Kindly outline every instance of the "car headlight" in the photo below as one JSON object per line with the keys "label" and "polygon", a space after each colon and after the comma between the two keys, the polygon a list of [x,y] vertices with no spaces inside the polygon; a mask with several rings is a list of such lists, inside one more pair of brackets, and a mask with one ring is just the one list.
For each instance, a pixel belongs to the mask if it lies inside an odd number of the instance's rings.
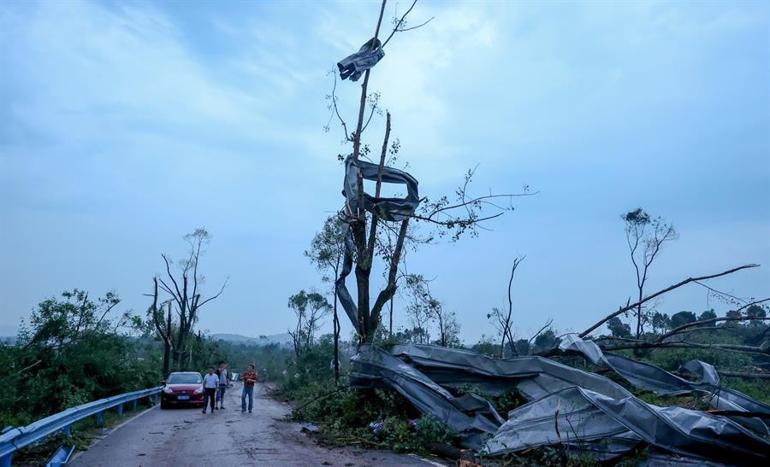
{"label": "car headlight", "polygon": [[202,386],[198,388],[193,392],[196,394],[200,394],[204,392],[204,390]]}
{"label": "car headlight", "polygon": [[174,391],[169,387],[165,387],[163,390],[164,393],[169,394],[173,394]]}

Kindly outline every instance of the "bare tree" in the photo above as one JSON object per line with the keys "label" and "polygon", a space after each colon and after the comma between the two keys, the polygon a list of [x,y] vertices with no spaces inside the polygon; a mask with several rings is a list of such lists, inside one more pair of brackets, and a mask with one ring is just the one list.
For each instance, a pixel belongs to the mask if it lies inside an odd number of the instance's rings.
{"label": "bare tree", "polygon": [[221,295],[227,284],[227,279],[217,293],[205,299],[200,291],[205,278],[199,273],[199,265],[203,246],[209,242],[211,237],[206,228],[198,228],[183,238],[189,245],[188,255],[179,262],[179,270],[175,275],[172,271],[172,262],[166,254],[161,255],[165,264],[167,278],[158,278],[161,289],[169,294],[176,306],[177,323],[175,341],[173,345],[174,367],[180,371],[184,365],[184,359],[189,337],[194,334],[194,327],[199,317],[199,311],[204,306]]}
{"label": "bare tree", "polygon": [[[499,216],[513,208],[496,202],[500,200],[510,200],[515,196],[523,196],[531,193],[509,194],[490,194],[475,197],[468,194],[468,188],[473,176],[473,170],[467,173],[463,184],[456,192],[457,199],[453,201],[445,196],[433,201],[425,197],[421,201],[422,207],[419,212],[397,219],[390,218],[367,204],[365,200],[363,173],[358,171],[356,183],[358,198],[356,211],[346,213],[351,233],[351,250],[343,263],[343,272],[337,285],[339,291],[344,289],[345,278],[355,264],[355,273],[357,290],[356,309],[348,312],[351,318],[355,318],[360,342],[371,342],[381,321],[382,308],[392,299],[396,291],[399,267],[405,243],[409,237],[410,219],[440,228],[438,236],[448,235],[455,241],[465,233],[475,233],[482,222]],[[372,68],[367,68],[363,75],[355,129],[351,132],[338,107],[338,102],[333,90],[330,99],[331,116],[338,119],[345,135],[345,141],[352,143],[352,151],[348,157],[355,162],[368,153],[368,147],[362,143],[362,135],[372,118],[380,98],[371,99],[368,89]],[[386,261],[386,283],[372,303],[370,293],[370,279],[380,226],[398,233],[391,253]],[[382,1],[373,39],[368,44],[382,47],[390,41],[396,33],[415,29],[426,24],[429,20],[415,27],[406,27],[406,18],[416,4],[416,0],[400,18],[395,20],[393,30],[381,46],[379,38],[386,1]],[[392,125],[391,115],[387,112],[384,136],[375,186],[374,199],[380,198],[385,161]],[[347,301],[342,301],[346,308],[352,308]],[[368,117],[366,109],[370,109]],[[486,211],[492,209],[492,214]]]}
{"label": "bare tree", "polygon": [[[155,329],[156,333],[163,343],[164,350],[163,355],[163,363],[162,374],[164,378],[168,375],[170,367],[171,353],[173,348],[172,327],[172,300],[168,300],[158,306],[158,278],[154,276],[153,302],[148,311],[149,316]],[[165,317],[163,311],[164,305],[168,309]]]}
{"label": "bare tree", "polygon": [[512,331],[512,286],[515,273],[519,265],[527,257],[523,256],[514,258],[508,282],[508,309],[506,313],[502,312],[499,308],[493,308],[491,313],[487,314],[487,319],[492,320],[501,337],[500,350],[500,358],[504,358],[505,354],[505,344],[507,339],[510,349],[512,355],[517,355],[518,353],[515,347],[515,342]]}
{"label": "bare tree", "polygon": [[430,340],[430,333],[428,326],[432,318],[430,307],[430,302],[436,302],[430,294],[428,287],[429,281],[419,274],[410,274],[405,277],[405,285],[409,298],[409,302],[406,308],[406,311],[412,322],[413,331],[419,343],[428,343]]}
{"label": "bare tree", "polygon": [[[640,207],[621,216],[625,224],[625,233],[632,263],[635,271],[637,292],[639,302],[644,296],[644,289],[649,276],[649,269],[661,250],[664,243],[676,239],[678,235],[672,225],[667,223],[660,217],[653,218]],[[636,337],[639,338],[643,333],[645,320],[643,305],[639,304],[636,308]]]}

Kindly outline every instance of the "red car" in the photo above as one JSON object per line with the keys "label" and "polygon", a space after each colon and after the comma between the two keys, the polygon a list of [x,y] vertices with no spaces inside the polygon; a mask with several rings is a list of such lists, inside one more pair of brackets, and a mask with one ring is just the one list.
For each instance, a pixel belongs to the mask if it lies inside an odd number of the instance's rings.
{"label": "red car", "polygon": [[197,372],[172,372],[164,383],[164,386],[161,392],[161,409],[166,409],[172,406],[191,405],[202,407],[204,404],[204,393],[201,374]]}

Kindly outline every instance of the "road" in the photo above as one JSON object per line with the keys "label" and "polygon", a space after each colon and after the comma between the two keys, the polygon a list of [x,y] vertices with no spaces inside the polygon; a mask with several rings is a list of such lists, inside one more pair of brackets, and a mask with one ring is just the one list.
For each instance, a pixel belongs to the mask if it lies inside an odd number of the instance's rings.
{"label": "road", "polygon": [[226,395],[225,410],[203,415],[199,408],[163,410],[156,406],[113,430],[89,449],[81,453],[70,463],[74,466],[90,467],[107,466],[111,467],[200,466],[235,466],[264,465],[299,466],[333,465],[338,466],[378,466],[383,465],[416,466],[441,465],[413,456],[396,454],[392,452],[351,448],[326,448],[318,445],[301,431],[301,425],[283,420],[290,410],[288,405],[264,396],[264,387],[258,385],[255,389],[254,412],[242,414],[240,408],[240,385],[235,385]]}

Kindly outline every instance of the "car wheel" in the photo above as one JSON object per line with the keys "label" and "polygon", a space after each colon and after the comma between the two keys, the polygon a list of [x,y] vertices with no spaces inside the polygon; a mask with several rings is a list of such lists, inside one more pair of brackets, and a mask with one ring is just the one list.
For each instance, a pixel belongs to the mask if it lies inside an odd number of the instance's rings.
{"label": "car wheel", "polygon": [[163,400],[161,400],[160,407],[163,410],[165,410],[169,408],[169,406],[167,402]]}

